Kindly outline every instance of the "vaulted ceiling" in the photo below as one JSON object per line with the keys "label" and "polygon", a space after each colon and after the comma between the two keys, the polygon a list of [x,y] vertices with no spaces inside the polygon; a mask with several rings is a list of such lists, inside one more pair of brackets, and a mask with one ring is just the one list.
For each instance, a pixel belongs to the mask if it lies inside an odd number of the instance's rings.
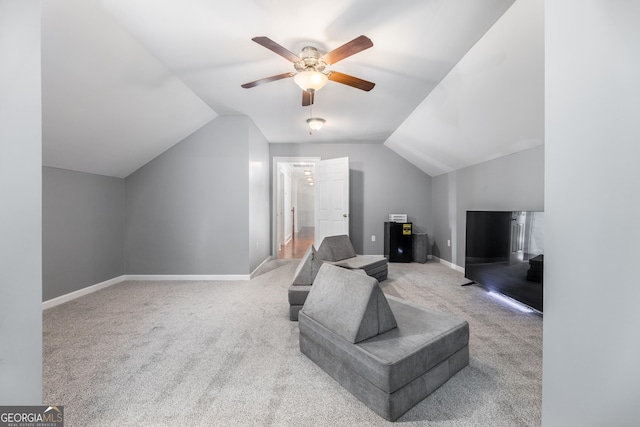
{"label": "vaulted ceiling", "polygon": [[[43,158],[44,165],[124,178],[219,115],[248,115],[270,143],[383,143],[432,176],[542,144],[544,83],[543,13],[541,0],[327,0],[316,4],[294,0],[236,0],[232,2],[205,0],[59,0],[43,2],[42,32]],[[250,40],[256,36],[267,36],[296,54],[307,44],[327,52],[363,34],[372,39],[374,46],[332,65],[331,69],[377,83],[369,93],[333,81],[316,93],[312,113],[327,120],[324,128],[310,136],[305,120],[311,115],[310,107],[301,107],[301,90],[288,78],[245,90],[240,84],[294,70],[290,62]]]}

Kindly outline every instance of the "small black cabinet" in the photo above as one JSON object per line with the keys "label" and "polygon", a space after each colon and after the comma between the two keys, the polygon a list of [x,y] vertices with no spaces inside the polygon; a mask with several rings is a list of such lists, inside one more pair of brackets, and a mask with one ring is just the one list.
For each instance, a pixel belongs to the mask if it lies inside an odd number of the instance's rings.
{"label": "small black cabinet", "polygon": [[389,262],[411,262],[413,257],[412,252],[413,241],[412,240],[412,223],[386,222],[384,224],[384,254]]}

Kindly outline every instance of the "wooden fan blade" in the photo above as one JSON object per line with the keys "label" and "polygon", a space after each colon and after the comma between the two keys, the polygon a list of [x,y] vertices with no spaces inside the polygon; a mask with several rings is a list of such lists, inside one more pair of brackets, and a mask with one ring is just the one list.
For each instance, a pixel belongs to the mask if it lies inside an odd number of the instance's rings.
{"label": "wooden fan blade", "polygon": [[360,52],[373,46],[372,40],[363,35],[329,52],[323,56],[323,61],[329,65],[334,64],[341,60]]}
{"label": "wooden fan blade", "polygon": [[328,74],[329,80],[333,81],[366,91],[370,91],[376,84],[353,76],[338,72],[333,71]]}
{"label": "wooden fan blade", "polygon": [[302,93],[302,105],[303,107],[313,105],[314,101],[314,93],[311,93],[307,91],[303,90]]}
{"label": "wooden fan blade", "polygon": [[282,79],[291,77],[296,73],[292,72],[289,72],[281,74],[261,79],[251,82],[240,85],[244,88],[250,88],[263,84]]}
{"label": "wooden fan blade", "polygon": [[267,37],[262,36],[252,38],[253,41],[272,51],[288,60],[292,62],[298,62],[302,60],[299,57],[282,46]]}

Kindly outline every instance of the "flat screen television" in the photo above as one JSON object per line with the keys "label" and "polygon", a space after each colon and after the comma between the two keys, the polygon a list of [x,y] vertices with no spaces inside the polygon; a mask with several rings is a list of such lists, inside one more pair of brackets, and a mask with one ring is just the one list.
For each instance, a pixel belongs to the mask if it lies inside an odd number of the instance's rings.
{"label": "flat screen television", "polygon": [[543,309],[544,213],[529,211],[467,211],[466,228],[465,277],[479,285],[507,296],[524,304],[541,313]]}

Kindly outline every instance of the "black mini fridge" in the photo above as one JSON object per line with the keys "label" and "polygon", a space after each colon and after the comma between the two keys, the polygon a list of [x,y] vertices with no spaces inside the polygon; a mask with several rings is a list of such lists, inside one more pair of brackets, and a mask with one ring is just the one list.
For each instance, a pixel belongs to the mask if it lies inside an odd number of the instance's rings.
{"label": "black mini fridge", "polygon": [[384,222],[384,254],[389,262],[412,262],[412,223],[388,222]]}

